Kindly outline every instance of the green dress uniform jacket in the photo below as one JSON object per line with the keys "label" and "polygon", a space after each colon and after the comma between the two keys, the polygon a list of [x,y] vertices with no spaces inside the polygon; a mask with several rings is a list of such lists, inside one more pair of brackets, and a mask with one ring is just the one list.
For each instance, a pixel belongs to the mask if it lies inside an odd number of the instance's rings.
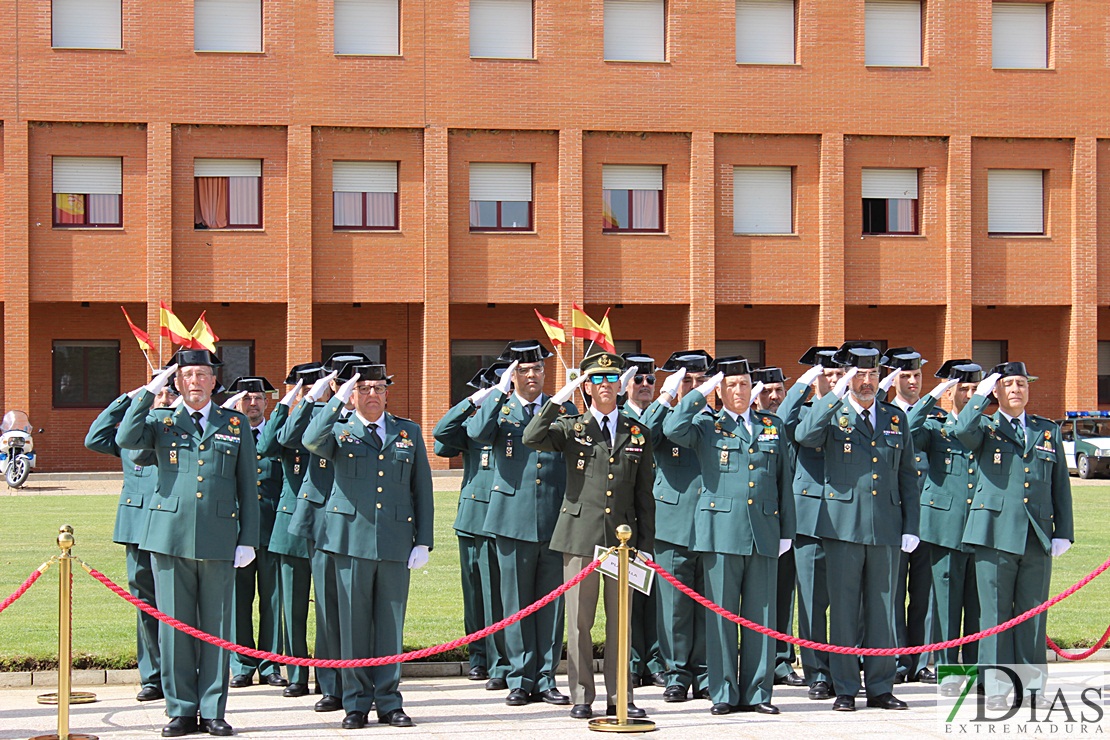
{"label": "green dress uniform jacket", "polygon": [[434,428],[435,454],[441,457],[462,456],[464,467],[457,514],[453,527],[457,532],[473,536],[486,536],[484,525],[493,486],[494,471],[492,446],[479,444],[471,440],[466,429],[466,421],[478,411],[468,398],[450,409]]}
{"label": "green dress uniform jacket", "polygon": [[[308,542],[310,549],[315,550],[315,542],[319,539],[324,522],[323,509],[327,499],[331,494],[334,483],[334,466],[331,461],[316,454],[309,450],[306,474],[297,492],[298,502],[288,527],[289,533],[303,538]],[[279,442],[286,447],[309,449],[303,438],[315,414],[325,408],[325,404],[301,402],[290,414],[284,426],[279,432]]]}
{"label": "green dress uniform jacket", "polygon": [[[309,468],[309,451],[301,445],[299,434],[295,439],[283,440],[282,434],[290,416],[290,407],[279,403],[267,423],[267,428],[273,427],[278,445],[282,475],[282,488],[275,514],[275,520],[268,548],[277,554],[308,559],[310,555],[308,541],[303,537],[290,533],[289,528],[297,507],[298,495]],[[292,442],[287,446],[286,441]]]}

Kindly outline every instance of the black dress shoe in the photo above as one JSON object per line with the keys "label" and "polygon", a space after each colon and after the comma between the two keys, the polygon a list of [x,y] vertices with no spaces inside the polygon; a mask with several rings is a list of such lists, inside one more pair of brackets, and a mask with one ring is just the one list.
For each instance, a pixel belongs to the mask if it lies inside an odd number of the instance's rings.
{"label": "black dress shoe", "polygon": [[568,705],[572,702],[568,696],[561,694],[556,688],[552,688],[532,696],[538,696],[543,702],[554,705]]}
{"label": "black dress shoe", "polygon": [[710,714],[715,716],[726,715],[732,712],[732,707],[727,703],[714,703],[710,710]]}
{"label": "black dress shoe", "polygon": [[688,697],[688,688],[678,685],[667,686],[663,694],[663,701],[670,703],[675,703],[686,702]]}
{"label": "black dress shoe", "polygon": [[940,695],[947,697],[952,697],[960,695],[962,691],[962,684],[957,681],[949,681],[941,684],[940,689]]}
{"label": "black dress shoe", "polygon": [[253,683],[253,676],[250,674],[241,674],[232,677],[229,682],[229,688],[243,688],[251,686]]}
{"label": "black dress shoe", "polygon": [[709,688],[703,688],[695,691],[694,694],[695,698],[700,699],[707,700],[711,700],[711,696]]}
{"label": "black dress shoe", "polygon": [[471,668],[467,676],[468,680],[475,681],[483,681],[489,678],[487,669],[481,666],[476,666]]}
{"label": "black dress shoe", "polygon": [[775,715],[780,714],[780,710],[776,707],[768,702],[749,705],[735,705],[732,711],[744,713],[756,713],[770,715]]}
{"label": "black dress shoe", "polygon": [[900,684],[908,682],[910,680],[908,671],[903,669],[898,669],[894,681],[895,684]]}
{"label": "black dress shoe", "polygon": [[867,706],[870,708],[879,708],[887,710],[905,710],[909,708],[907,703],[896,698],[893,694],[888,692],[875,697],[867,697]]}
{"label": "black dress shoe", "polygon": [[398,708],[386,713],[385,715],[381,715],[378,720],[379,724],[387,724],[393,727],[412,727],[414,723],[412,721],[402,709]]}
{"label": "black dress shoe", "polygon": [[834,711],[852,712],[856,711],[855,702],[855,697],[850,695],[838,695],[832,707]]}
{"label": "black dress shoe", "polygon": [[197,732],[197,719],[194,715],[189,717],[175,717],[171,718],[169,723],[162,728],[161,733],[162,737],[180,737]]}
{"label": "black dress shoe", "polygon": [[234,735],[234,730],[227,722],[222,719],[204,719],[200,719],[199,728],[201,732],[205,732],[214,736],[230,736]]}
{"label": "black dress shoe", "polygon": [[314,712],[332,712],[342,709],[342,702],[339,696],[323,695],[323,697],[314,704]]}
{"label": "black dress shoe", "polygon": [[367,722],[367,714],[357,711],[352,711],[345,716],[341,724],[343,729],[360,729],[364,728]]}
{"label": "black dress shoe", "polygon": [[915,680],[919,682],[930,684],[937,684],[937,674],[928,668],[922,668],[915,676]]}
{"label": "black dress shoe", "polygon": [[260,682],[264,681],[267,685],[275,687],[284,687],[288,686],[288,681],[278,673],[272,673],[260,679]]}
{"label": "black dress shoe", "polygon": [[503,690],[507,689],[507,683],[505,679],[500,677],[493,677],[488,679],[485,685],[485,690],[490,691]]}
{"label": "black dress shoe", "polygon": [[292,698],[304,696],[308,695],[309,691],[307,684],[301,683],[290,683],[282,692],[283,697]]}
{"label": "black dress shoe", "polygon": [[146,702],[160,700],[164,698],[163,690],[159,687],[149,686],[141,689],[141,690],[136,697],[136,701],[141,702]]}
{"label": "black dress shoe", "polygon": [[1013,707],[1009,698],[1004,696],[990,696],[986,698],[985,707],[987,710],[999,712],[1006,712],[1012,709]]}
{"label": "black dress shoe", "polygon": [[816,681],[810,688],[808,692],[808,698],[812,700],[826,700],[831,698],[831,688],[828,682],[824,681]]}
{"label": "black dress shoe", "polygon": [[[627,704],[627,718],[639,719],[644,718],[648,715],[646,711],[632,703]],[[606,716],[616,716],[617,712],[617,707],[614,705],[608,705],[606,711]]]}
{"label": "black dress shoe", "polygon": [[523,689],[519,688],[511,689],[505,700],[505,703],[510,706],[523,706],[529,703],[529,693]]}
{"label": "black dress shoe", "polygon": [[588,719],[592,717],[592,709],[590,705],[586,704],[575,704],[570,711],[570,716],[575,719]]}
{"label": "black dress shoe", "polygon": [[795,671],[791,670],[782,678],[782,683],[788,686],[795,687],[806,686],[806,681],[804,677],[797,674]]}
{"label": "black dress shoe", "polygon": [[650,685],[656,687],[666,687],[666,675],[662,672],[658,672],[651,674],[649,683],[644,685]]}

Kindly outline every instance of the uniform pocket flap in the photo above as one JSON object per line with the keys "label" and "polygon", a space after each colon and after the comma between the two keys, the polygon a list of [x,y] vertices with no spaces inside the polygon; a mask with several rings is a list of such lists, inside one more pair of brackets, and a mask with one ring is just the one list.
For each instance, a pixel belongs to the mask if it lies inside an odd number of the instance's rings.
{"label": "uniform pocket flap", "polygon": [[999,512],[1002,510],[1003,502],[1003,496],[995,494],[991,494],[982,496],[979,501],[979,508],[995,512]]}
{"label": "uniform pocket flap", "polygon": [[677,490],[668,487],[664,488],[656,488],[656,498],[661,501],[668,504],[676,504],[679,502],[681,494]]}
{"label": "uniform pocket flap", "polygon": [[394,455],[394,459],[399,462],[412,464],[413,460],[414,454],[412,449],[403,449],[395,448]]}
{"label": "uniform pocket flap", "polygon": [[223,518],[237,518],[238,506],[236,501],[232,500],[222,500],[217,501],[216,510],[217,516]]}
{"label": "uniform pocket flap", "polygon": [[327,510],[334,513],[351,515],[355,513],[355,505],[344,496],[338,496],[333,493],[327,503]]}
{"label": "uniform pocket flap", "polygon": [[777,502],[768,500],[763,502],[762,507],[764,515],[773,515],[777,516],[779,512],[779,507]]}
{"label": "uniform pocket flap", "polygon": [[179,500],[177,496],[164,495],[166,496],[157,496],[152,502],[152,509],[160,511],[177,512]]}
{"label": "uniform pocket flap", "polygon": [[131,494],[131,495],[124,497],[120,503],[121,506],[139,507],[143,507],[144,497],[142,494],[134,495],[136,494]]}
{"label": "uniform pocket flap", "polygon": [[581,503],[577,501],[572,502],[568,501],[563,503],[562,512],[576,517],[580,515],[581,509]]}
{"label": "uniform pocket flap", "polygon": [[702,496],[699,501],[699,510],[730,512],[732,507],[732,499],[725,497],[716,497]]}
{"label": "uniform pocket flap", "polygon": [[893,434],[884,434],[883,439],[886,445],[890,447],[899,448],[902,446],[902,438],[900,434],[897,435]]}
{"label": "uniform pocket flap", "polygon": [[933,508],[943,510],[950,510],[952,503],[952,496],[948,493],[938,491],[936,492],[927,492],[922,495],[922,502],[926,505]]}

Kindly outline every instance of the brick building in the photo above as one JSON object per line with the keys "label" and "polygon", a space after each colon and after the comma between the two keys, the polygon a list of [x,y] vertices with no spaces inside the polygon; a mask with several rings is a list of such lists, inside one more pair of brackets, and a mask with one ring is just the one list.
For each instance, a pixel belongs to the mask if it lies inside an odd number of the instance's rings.
{"label": "brick building", "polygon": [[617,340],[659,357],[688,346],[747,355],[797,375],[796,360],[810,344],[862,338],[912,345],[933,361],[971,354],[983,362],[1023,359],[1042,379],[1034,387],[1033,410],[1048,415],[1109,401],[1110,335],[1110,254],[1110,105],[1110,51],[1104,3],[1088,0],[1046,2],[813,0],[332,0],[316,3],[263,0],[55,0],[36,3],[6,1],[0,40],[3,407],[25,408],[40,427],[41,470],[111,468],[114,464],[81,448],[81,437],[105,400],[149,377],[118,306],[156,332],[158,300],[166,301],[188,326],[205,309],[233,373],[252,371],[280,381],[290,364],[356,345],[380,356],[396,376],[390,408],[431,428],[473,367],[509,339],[542,335],[532,308],[569,322],[572,301],[598,317],[608,306]]}

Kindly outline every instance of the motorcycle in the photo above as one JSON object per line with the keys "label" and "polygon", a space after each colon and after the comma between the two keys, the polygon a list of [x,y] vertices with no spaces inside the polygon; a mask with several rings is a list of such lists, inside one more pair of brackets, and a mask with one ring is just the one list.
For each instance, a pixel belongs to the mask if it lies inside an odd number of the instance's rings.
{"label": "motorcycle", "polygon": [[[13,410],[6,413],[0,423],[0,470],[10,488],[22,488],[36,463],[32,434],[32,427],[26,412]],[[39,434],[44,430],[38,429]]]}

